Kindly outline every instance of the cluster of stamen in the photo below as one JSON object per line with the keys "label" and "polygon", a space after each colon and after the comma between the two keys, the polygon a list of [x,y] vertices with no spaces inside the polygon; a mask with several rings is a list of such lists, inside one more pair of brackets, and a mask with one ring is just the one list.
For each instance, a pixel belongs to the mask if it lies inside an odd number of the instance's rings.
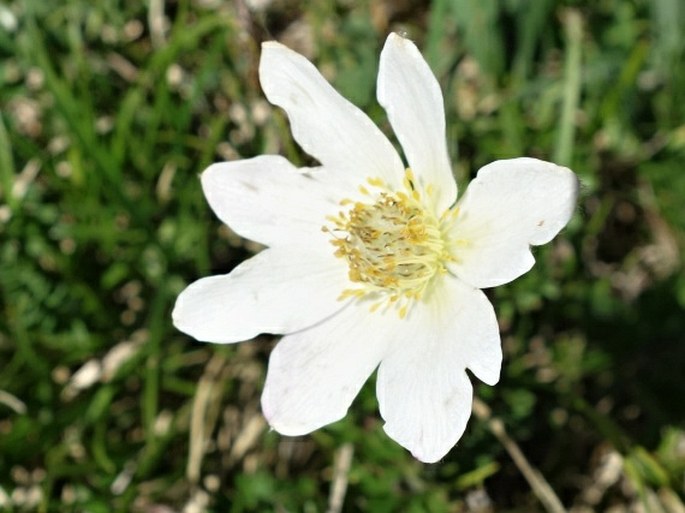
{"label": "cluster of stamen", "polygon": [[374,311],[384,305],[397,305],[400,317],[404,317],[413,301],[422,297],[434,276],[445,271],[444,263],[450,258],[445,243],[445,219],[439,219],[422,204],[421,194],[417,189],[411,170],[406,169],[404,181],[404,191],[392,191],[379,179],[367,179],[368,185],[358,188],[362,194],[369,197],[370,202],[343,200],[341,206],[350,208],[328,218],[333,227],[324,226],[323,230],[333,235],[331,242],[335,248],[335,256],[345,259],[349,266],[349,279],[360,286],[344,290],[340,298],[357,297],[374,299],[370,310]]}

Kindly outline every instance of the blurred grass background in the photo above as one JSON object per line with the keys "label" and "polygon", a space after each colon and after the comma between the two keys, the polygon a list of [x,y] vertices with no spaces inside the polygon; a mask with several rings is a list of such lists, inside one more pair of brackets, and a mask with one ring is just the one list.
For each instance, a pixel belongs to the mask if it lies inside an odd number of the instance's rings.
{"label": "blurred grass background", "polygon": [[418,43],[443,86],[448,122],[449,147],[461,190],[480,166],[495,159],[531,155],[571,166],[583,179],[582,198],[573,222],[553,243],[536,250],[538,265],[522,279],[490,292],[499,316],[505,354],[504,374],[498,387],[477,386],[477,393],[571,512],[685,512],[685,276],[682,259],[685,243],[685,8],[681,0],[435,0],[311,0],[148,0],[8,0],[0,6],[0,511],[150,512],[342,511],[329,503],[334,481],[348,486],[342,512],[539,512],[545,510],[486,422],[473,418],[463,439],[441,464],[420,464],[383,434],[372,386],[366,387],[346,419],[306,437],[289,439],[268,431],[257,404],[273,338],[227,347],[199,344],[173,329],[169,313],[177,293],[197,277],[226,272],[258,249],[220,225],[206,205],[197,176],[210,162],[278,152],[301,164],[306,159],[290,136],[285,116],[265,102],[256,77],[260,42],[275,38],[310,57],[343,94],[363,108],[391,134],[374,92],[379,51],[389,30],[403,31]]}

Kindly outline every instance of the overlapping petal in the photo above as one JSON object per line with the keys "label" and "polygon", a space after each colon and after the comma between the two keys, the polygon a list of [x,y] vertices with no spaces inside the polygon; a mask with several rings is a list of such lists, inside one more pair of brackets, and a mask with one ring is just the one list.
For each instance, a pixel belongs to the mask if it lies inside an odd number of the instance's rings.
{"label": "overlapping petal", "polygon": [[343,305],[337,300],[347,281],[347,268],[329,254],[300,248],[280,247],[267,249],[236,267],[230,274],[203,278],[190,285],[179,296],[172,314],[174,325],[180,330],[201,341],[220,343],[231,343],[250,339],[261,333],[284,334],[307,328],[323,320],[341,309]]}
{"label": "overlapping petal", "polygon": [[427,304],[417,305],[396,335],[389,355],[383,359],[378,371],[377,392],[381,414],[385,422],[384,428],[388,435],[412,452],[415,457],[424,462],[434,462],[445,456],[462,436],[471,412],[472,386],[465,371],[467,367],[488,384],[495,384],[499,378],[502,355],[498,327],[493,308],[482,291],[473,288],[452,277],[445,277],[426,300]]}
{"label": "overlapping petal", "polygon": [[438,82],[418,50],[412,42],[396,34],[390,34],[381,53],[377,87],[378,102],[384,107],[394,131],[401,144],[409,164],[418,180],[424,187],[431,183],[437,212],[439,215],[456,200],[457,188],[451,169],[446,145],[445,122],[443,99]]}
{"label": "overlapping petal", "polygon": [[307,330],[285,336],[276,346],[270,357],[267,376],[262,397],[262,409],[270,425],[280,433],[292,436],[305,434],[344,417],[350,405],[367,379],[377,366],[392,341],[387,332],[388,322],[382,315],[369,315],[367,307],[356,304],[351,304],[332,318]]}
{"label": "overlapping petal", "polygon": [[308,245],[316,244],[329,246],[327,238],[321,232],[326,216],[337,211],[340,193],[329,188],[316,178],[317,172],[308,173],[297,169],[283,157],[269,155],[243,160],[213,164],[201,176],[203,190],[211,207],[220,219],[243,237],[269,245],[280,244],[299,245],[306,241]]}
{"label": "overlapping petal", "polygon": [[259,72],[262,88],[270,102],[283,108],[289,117],[293,136],[306,152],[320,161],[325,168],[333,172],[336,179],[345,180],[355,188],[369,177],[380,178],[392,186],[400,185],[404,169],[400,158],[393,146],[366,114],[341,96],[306,58],[276,42],[263,43]]}
{"label": "overlapping petal", "polygon": [[551,163],[531,158],[519,158],[493,162],[480,169],[478,173],[457,205],[459,212],[450,235],[455,242],[453,250],[456,261],[450,264],[449,270],[468,283],[479,288],[494,287],[511,281],[528,271],[535,263],[529,246],[547,243],[567,224],[574,210],[578,192],[578,181],[574,173],[568,169]]}

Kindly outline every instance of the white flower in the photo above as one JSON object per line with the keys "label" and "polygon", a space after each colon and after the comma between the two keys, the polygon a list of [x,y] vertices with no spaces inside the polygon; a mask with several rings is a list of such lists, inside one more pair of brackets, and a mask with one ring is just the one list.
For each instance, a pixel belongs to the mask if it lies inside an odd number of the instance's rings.
{"label": "white flower", "polygon": [[322,166],[299,170],[282,157],[271,155],[213,165],[202,174],[202,187],[209,203],[220,219],[242,236],[269,246],[227,275],[202,278],[181,292],[172,315],[176,327],[201,341],[231,343],[250,339],[261,333],[285,334],[271,355],[262,398],[263,411],[271,427],[285,435],[303,435],[342,418],[367,378],[378,366],[377,395],[386,433],[424,463],[442,458],[462,436],[471,413],[472,387],[466,368],[490,386],[499,380],[502,356],[496,314],[481,288],[508,283],[529,270],[535,262],[529,246],[548,243],[566,224],[574,211],[578,182],[571,170],[531,158],[496,161],[482,168],[459,202],[447,152],[443,103],[440,87],[413,42],[391,33],[381,53],[376,93],[402,146],[409,168],[405,167],[395,148],[367,116],[337,93],[304,57],[275,42],[264,43],[259,70],[262,88],[270,102],[286,110],[296,142]]}

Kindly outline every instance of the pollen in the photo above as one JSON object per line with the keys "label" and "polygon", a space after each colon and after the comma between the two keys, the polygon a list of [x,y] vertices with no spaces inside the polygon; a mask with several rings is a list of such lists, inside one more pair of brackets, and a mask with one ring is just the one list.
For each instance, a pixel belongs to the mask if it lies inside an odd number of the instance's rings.
{"label": "pollen", "polygon": [[445,234],[454,216],[439,218],[422,203],[422,193],[418,190],[412,171],[407,168],[403,183],[403,190],[393,191],[377,178],[370,178],[359,190],[369,202],[344,200],[339,203],[349,209],[327,219],[333,226],[324,226],[323,231],[331,233],[335,256],[345,260],[349,267],[348,277],[355,287],[344,290],[339,299],[352,297],[372,299],[371,312],[376,311],[382,306],[396,306],[400,318],[405,317],[412,303],[424,295],[434,278],[445,271],[445,263],[451,259]]}

